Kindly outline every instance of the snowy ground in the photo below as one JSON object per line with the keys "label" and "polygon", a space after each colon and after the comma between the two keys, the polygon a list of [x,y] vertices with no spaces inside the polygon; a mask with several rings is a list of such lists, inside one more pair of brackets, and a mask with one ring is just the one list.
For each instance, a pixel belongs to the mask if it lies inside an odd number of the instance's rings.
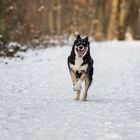
{"label": "snowy ground", "polygon": [[[95,62],[94,80],[89,92],[88,101],[86,102],[72,100],[76,96],[72,90],[72,85],[69,73],[68,72],[66,59],[70,52],[71,48],[67,46],[62,48],[51,48],[44,50],[29,51],[24,55],[26,59],[22,60],[16,58],[10,60],[6,59],[4,60],[0,59],[0,140],[139,140],[140,138],[140,42],[115,42],[91,43],[91,52]],[[4,63],[8,61],[8,65]]]}

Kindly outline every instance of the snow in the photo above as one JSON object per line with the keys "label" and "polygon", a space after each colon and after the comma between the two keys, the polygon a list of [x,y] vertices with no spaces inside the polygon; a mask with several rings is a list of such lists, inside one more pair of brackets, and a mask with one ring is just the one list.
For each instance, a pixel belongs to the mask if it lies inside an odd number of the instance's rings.
{"label": "snow", "polygon": [[72,84],[67,66],[67,57],[70,53],[71,47],[68,46],[37,50],[29,50],[26,54],[21,53],[25,58],[21,60],[17,58],[9,59],[10,58],[0,59],[0,140],[139,140],[140,136],[140,60],[140,42],[123,42],[114,41],[110,42],[101,42],[99,43],[95,42],[91,43],[91,53],[95,61],[94,68],[94,78],[93,83],[89,91],[88,101],[86,102],[73,100],[76,94],[72,90]]}
{"label": "snow", "polygon": [[17,46],[21,47],[21,44],[20,44],[16,42],[11,42],[8,44],[8,48],[16,47]]}

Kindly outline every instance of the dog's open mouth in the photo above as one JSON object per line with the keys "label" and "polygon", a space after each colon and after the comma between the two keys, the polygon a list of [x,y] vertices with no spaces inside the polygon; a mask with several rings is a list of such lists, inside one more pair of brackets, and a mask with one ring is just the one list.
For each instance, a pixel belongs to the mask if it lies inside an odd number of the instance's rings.
{"label": "dog's open mouth", "polygon": [[78,54],[79,56],[83,56],[85,52],[85,50],[78,50]]}
{"label": "dog's open mouth", "polygon": [[86,50],[86,48],[82,48],[84,49],[77,49],[77,54],[78,52],[79,57],[81,57],[85,54]]}

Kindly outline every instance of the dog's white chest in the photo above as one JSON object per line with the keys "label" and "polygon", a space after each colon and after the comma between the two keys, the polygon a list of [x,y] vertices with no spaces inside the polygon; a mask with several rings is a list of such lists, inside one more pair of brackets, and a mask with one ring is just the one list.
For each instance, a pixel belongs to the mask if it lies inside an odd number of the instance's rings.
{"label": "dog's white chest", "polygon": [[74,71],[79,71],[79,72],[84,70],[85,72],[87,68],[87,64],[86,64],[82,66],[80,65],[83,63],[83,59],[77,56],[76,55],[75,61],[75,65],[71,64],[70,65],[71,69]]}
{"label": "dog's white chest", "polygon": [[76,55],[75,62],[75,66],[78,67],[83,63],[83,59],[77,56]]}

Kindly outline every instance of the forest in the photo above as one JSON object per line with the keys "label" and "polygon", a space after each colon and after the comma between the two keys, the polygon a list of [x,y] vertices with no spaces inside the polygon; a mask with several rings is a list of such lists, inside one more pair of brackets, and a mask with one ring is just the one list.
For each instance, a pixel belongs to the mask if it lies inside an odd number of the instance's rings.
{"label": "forest", "polygon": [[114,40],[112,39],[124,40],[128,38],[139,40],[140,38],[140,0],[50,0],[5,0],[0,0],[0,39],[5,43],[12,41],[17,41],[23,43],[30,41],[35,38],[43,38],[46,36],[64,36],[66,37],[78,33],[85,35],[91,36],[95,38],[95,40]]}

